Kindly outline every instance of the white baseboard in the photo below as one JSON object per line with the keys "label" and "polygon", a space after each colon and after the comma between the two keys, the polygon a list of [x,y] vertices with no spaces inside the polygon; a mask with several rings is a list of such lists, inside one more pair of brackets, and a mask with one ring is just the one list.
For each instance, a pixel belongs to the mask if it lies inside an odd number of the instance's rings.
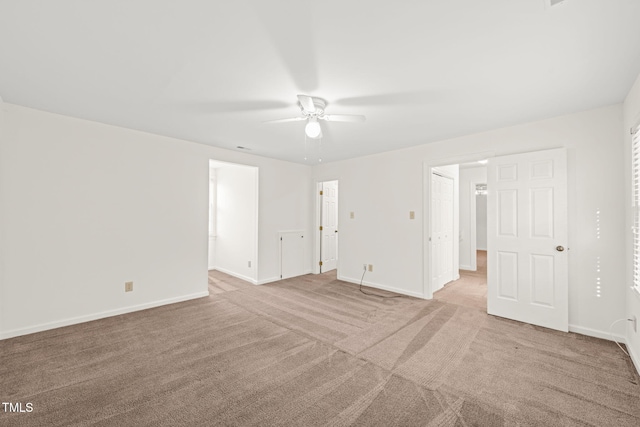
{"label": "white baseboard", "polygon": [[255,285],[259,284],[257,280],[252,278],[223,268],[218,267],[214,267],[210,269],[212,269],[232,276],[240,279],[246,281]]}
{"label": "white baseboard", "polygon": [[262,279],[257,282],[257,285],[262,285],[275,282],[282,280],[279,276],[278,277],[274,277],[265,279]]}
{"label": "white baseboard", "polygon": [[[264,279],[259,280],[257,284],[260,285],[276,282],[285,279],[283,279],[278,276],[270,278]],[[289,277],[286,279],[292,279],[290,278],[305,276],[303,275],[313,274],[313,271],[309,269],[304,272],[298,276]]]}
{"label": "white baseboard", "polygon": [[202,292],[161,300],[105,311],[88,315],[75,317],[31,326],[24,328],[15,329],[4,332],[0,334],[0,340],[44,331],[91,321],[114,316],[161,306],[209,296],[208,290]]}
{"label": "white baseboard", "polygon": [[569,332],[573,332],[579,334],[607,340],[611,341],[615,341],[626,344],[626,339],[624,336],[616,334],[611,334],[606,331],[602,331],[575,325],[569,325]]}
{"label": "white baseboard", "polygon": [[[424,295],[421,293],[408,291],[394,287],[379,284],[365,281],[361,283],[365,286],[375,288],[392,292],[400,294],[414,297],[424,299]],[[342,277],[339,273],[337,279],[347,282],[358,284],[360,284],[360,279],[355,279],[343,276]]]}

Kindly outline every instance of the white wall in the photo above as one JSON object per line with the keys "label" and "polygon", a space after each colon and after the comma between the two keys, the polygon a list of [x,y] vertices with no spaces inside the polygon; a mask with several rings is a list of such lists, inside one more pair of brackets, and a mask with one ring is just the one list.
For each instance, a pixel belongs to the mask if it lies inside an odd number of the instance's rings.
{"label": "white wall", "polygon": [[[369,283],[413,295],[425,295],[422,280],[423,164],[467,154],[494,151],[497,155],[559,147],[568,148],[570,329],[607,338],[610,322],[624,316],[621,307],[628,303],[628,313],[638,313],[637,295],[627,293],[629,279],[624,258],[619,255],[626,242],[625,211],[619,207],[630,205],[623,172],[624,163],[622,105],[614,106],[357,159],[309,167],[115,127],[5,104],[5,136],[0,147],[0,255],[0,316],[0,337],[4,338],[206,294],[208,162],[210,158],[259,167],[259,224],[258,283],[278,280],[278,230],[301,229],[311,235],[313,182],[340,179],[340,273],[347,279],[359,279],[363,262],[376,266],[365,278]],[[625,105],[625,118],[640,113],[640,90],[637,82]],[[600,258],[601,293],[596,293],[595,259]],[[135,292],[125,294],[123,281],[134,280]],[[628,340],[637,355],[638,337],[628,334]],[[600,239],[596,238],[596,210],[600,211]],[[408,211],[416,211],[415,220],[409,219]]]}
{"label": "white wall", "polygon": [[[311,167],[305,165],[295,164],[267,159],[263,159],[259,171],[259,222],[258,226],[259,244],[259,285],[280,279],[280,249],[279,232],[286,230],[304,230],[306,236],[311,235],[313,220],[313,199],[315,190],[311,180]],[[307,239],[305,246],[305,253],[312,254],[311,239]],[[311,258],[307,257],[305,271],[311,271]]]}
{"label": "white wall", "polygon": [[[624,104],[624,125],[623,132],[625,144],[625,194],[624,203],[626,214],[626,230],[631,230],[633,223],[632,219],[631,198],[631,141],[630,128],[640,122],[640,74],[627,97]],[[628,319],[635,315],[640,323],[640,295],[631,288],[633,284],[633,261],[632,257],[633,253],[632,247],[631,232],[626,232],[627,264],[625,282],[628,285],[626,289],[626,312],[624,317]],[[626,336],[627,346],[637,369],[640,373],[640,333],[634,332],[630,322],[620,322],[626,324],[626,326],[619,324],[617,330],[624,330],[626,327]]]}
{"label": "white wall", "polygon": [[[398,289],[409,295],[424,295],[422,265],[422,210],[423,164],[478,153],[491,152],[501,155],[561,147],[568,149],[569,278],[569,317],[571,330],[607,338],[609,325],[620,316],[625,299],[625,260],[618,255],[625,242],[624,213],[620,208],[627,199],[623,190],[622,106],[616,105],[608,107],[391,152],[314,167],[314,180],[339,179],[341,188],[340,199],[341,212],[340,273],[347,278],[357,278],[364,262],[376,264],[376,271],[368,277],[371,282],[381,287]],[[602,292],[597,295],[595,263],[597,256],[601,261]],[[596,212],[599,208],[601,237],[596,241]],[[408,220],[408,210],[416,210],[416,221]],[[355,220],[348,219],[348,211],[355,211]]]}
{"label": "white wall", "polygon": [[476,250],[487,250],[487,220],[488,222],[487,214],[487,194],[476,195]]}
{"label": "white wall", "polygon": [[254,283],[258,283],[257,270],[257,213],[258,191],[258,169],[253,167],[226,165],[216,169],[217,175],[217,207],[216,211],[217,231],[215,242],[215,269],[235,276]]}
{"label": "white wall", "polygon": [[217,232],[216,227],[217,223],[216,219],[217,213],[217,172],[215,167],[213,167],[211,160],[209,174],[210,179],[209,184],[209,229],[208,252],[208,269],[211,270],[215,268],[216,260],[216,234]]}
{"label": "white wall", "polygon": [[482,183],[486,184],[487,180],[486,166],[480,166],[469,168],[460,168],[460,269],[475,271],[477,269],[476,260],[476,247],[477,249],[476,234],[477,229],[476,222],[476,209],[474,208],[476,199],[475,192],[475,185]]}
{"label": "white wall", "polygon": [[[278,254],[277,231],[281,229],[308,229],[311,222],[311,184],[309,167],[115,127],[5,104],[5,136],[0,150],[0,204],[2,212],[0,252],[3,262],[0,339],[180,300],[207,295],[207,229],[209,162],[210,158],[259,167],[260,174],[258,282],[273,280],[278,274]],[[134,281],[134,292],[124,294],[124,281]]]}

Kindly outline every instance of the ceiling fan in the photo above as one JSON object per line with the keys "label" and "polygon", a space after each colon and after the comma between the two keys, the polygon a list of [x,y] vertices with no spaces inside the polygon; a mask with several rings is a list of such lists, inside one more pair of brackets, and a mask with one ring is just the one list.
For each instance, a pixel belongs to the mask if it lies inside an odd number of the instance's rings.
{"label": "ceiling fan", "polygon": [[316,139],[322,137],[322,131],[318,120],[342,122],[364,122],[366,118],[362,115],[331,115],[325,114],[326,101],[320,98],[303,95],[297,95],[300,107],[302,112],[302,116],[291,118],[272,120],[264,123],[280,123],[298,121],[307,121],[305,128],[305,134],[310,138]]}

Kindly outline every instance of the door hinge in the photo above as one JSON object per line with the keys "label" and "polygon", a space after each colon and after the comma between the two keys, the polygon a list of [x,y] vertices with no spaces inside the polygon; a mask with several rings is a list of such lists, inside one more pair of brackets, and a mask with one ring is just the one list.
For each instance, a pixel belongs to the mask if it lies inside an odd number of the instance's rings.
{"label": "door hinge", "polygon": [[322,231],[323,231],[323,227],[321,226],[319,226],[319,230]]}
{"label": "door hinge", "polygon": [[323,192],[322,189],[319,193],[319,195],[321,195],[322,197],[323,193]]}
{"label": "door hinge", "polygon": [[323,264],[323,262],[321,261],[319,261],[319,265],[322,266]]}

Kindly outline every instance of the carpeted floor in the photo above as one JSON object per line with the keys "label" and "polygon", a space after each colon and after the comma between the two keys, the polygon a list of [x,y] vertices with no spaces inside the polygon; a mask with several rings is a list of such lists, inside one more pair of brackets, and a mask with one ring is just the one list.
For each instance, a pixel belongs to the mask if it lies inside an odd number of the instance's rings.
{"label": "carpeted floor", "polygon": [[411,298],[380,299],[359,293],[357,286],[335,280],[335,273],[305,276],[257,287],[218,272],[210,272],[210,297],[16,338],[0,342],[0,401],[32,403],[32,413],[0,413],[1,426],[53,426],[86,425],[125,426],[231,425],[350,426],[505,426],[528,425],[553,426],[640,426],[640,384],[629,360],[613,343],[574,334],[567,334],[489,316],[478,308],[437,300],[427,301]]}
{"label": "carpeted floor", "polygon": [[480,309],[486,312],[487,306],[487,251],[479,250],[476,257],[477,267],[476,271],[460,270],[460,279],[448,283],[441,289],[434,293],[434,299],[441,301]]}

